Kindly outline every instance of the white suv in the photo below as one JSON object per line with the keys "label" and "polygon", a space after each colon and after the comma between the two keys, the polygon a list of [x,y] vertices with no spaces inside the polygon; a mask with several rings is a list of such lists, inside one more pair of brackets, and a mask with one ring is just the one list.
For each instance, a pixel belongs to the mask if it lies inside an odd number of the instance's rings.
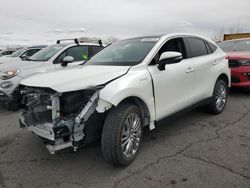
{"label": "white suv", "polygon": [[80,42],[76,39],[65,39],[62,41],[74,40],[74,43],[61,43],[62,40],[58,40],[57,44],[49,46],[41,50],[33,55],[25,61],[20,60],[18,61],[13,61],[0,64],[0,102],[5,104],[9,110],[17,110],[20,102],[19,84],[22,79],[35,74],[43,72],[53,71],[62,68],[66,66],[70,67],[81,64],[91,56],[100,51],[103,47],[101,41],[84,42]]}
{"label": "white suv", "polygon": [[143,37],[125,40],[114,43],[98,53],[84,64],[84,66],[71,69],[35,75],[22,81],[23,104],[27,104],[20,115],[20,125],[35,133],[46,141],[47,147],[52,154],[61,149],[69,147],[77,148],[100,138],[102,151],[106,161],[116,165],[127,165],[133,161],[137,154],[141,144],[143,127],[148,126],[151,130],[155,128],[156,123],[180,112],[201,105],[205,105],[208,111],[218,115],[224,110],[227,100],[227,95],[230,84],[230,72],[224,52],[213,42],[205,38],[194,35],[182,34],[170,34],[162,36]]}

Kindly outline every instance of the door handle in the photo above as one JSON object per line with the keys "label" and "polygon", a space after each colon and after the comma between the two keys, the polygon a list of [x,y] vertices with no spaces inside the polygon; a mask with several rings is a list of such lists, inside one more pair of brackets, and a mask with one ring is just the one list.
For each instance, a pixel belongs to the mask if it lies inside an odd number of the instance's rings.
{"label": "door handle", "polygon": [[216,65],[218,64],[218,61],[215,61],[211,64]]}
{"label": "door handle", "polygon": [[188,67],[188,70],[187,68],[186,73],[190,73],[194,71],[194,68],[190,67]]}

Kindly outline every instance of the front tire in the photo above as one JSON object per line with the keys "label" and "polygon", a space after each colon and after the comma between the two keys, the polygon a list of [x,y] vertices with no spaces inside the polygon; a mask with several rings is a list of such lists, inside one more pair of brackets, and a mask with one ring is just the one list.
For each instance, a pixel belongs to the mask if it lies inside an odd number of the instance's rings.
{"label": "front tire", "polygon": [[18,111],[19,107],[19,102],[15,100],[11,101],[10,101],[5,104],[5,106],[8,111]]}
{"label": "front tire", "polygon": [[213,93],[212,101],[211,102],[207,107],[207,111],[214,114],[218,114],[222,113],[226,105],[228,96],[228,88],[227,83],[223,80],[218,80],[215,85]]}
{"label": "front tire", "polygon": [[142,136],[142,118],[141,113],[138,107],[132,104],[125,104],[127,103],[119,105],[118,107],[112,109],[109,113],[105,121],[102,132],[101,144],[102,148],[102,152],[105,159],[110,163],[116,166],[126,166],[130,164],[136,157],[138,153],[141,144]]}

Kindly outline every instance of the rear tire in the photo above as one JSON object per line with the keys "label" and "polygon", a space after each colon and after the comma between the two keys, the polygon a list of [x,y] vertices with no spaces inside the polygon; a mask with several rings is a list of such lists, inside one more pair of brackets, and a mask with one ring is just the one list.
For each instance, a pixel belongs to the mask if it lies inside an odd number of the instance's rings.
{"label": "rear tire", "polygon": [[206,110],[211,113],[215,114],[219,114],[222,113],[226,105],[228,96],[228,88],[227,83],[223,80],[218,80],[215,85],[214,89],[211,103],[206,107]]}
{"label": "rear tire", "polygon": [[142,116],[140,111],[138,107],[132,104],[125,104],[127,103],[119,105],[118,107],[112,109],[109,113],[105,121],[102,132],[101,142],[102,152],[105,159],[110,163],[116,166],[126,166],[130,164],[136,157],[138,153],[141,144],[142,136]]}

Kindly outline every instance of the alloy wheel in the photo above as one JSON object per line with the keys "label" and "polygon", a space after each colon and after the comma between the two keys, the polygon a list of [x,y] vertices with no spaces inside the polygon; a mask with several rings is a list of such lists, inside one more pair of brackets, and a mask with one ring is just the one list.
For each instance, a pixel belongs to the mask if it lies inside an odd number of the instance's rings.
{"label": "alloy wheel", "polygon": [[121,137],[121,143],[122,153],[128,158],[133,156],[137,152],[141,138],[141,121],[139,117],[136,113],[132,113],[128,115],[124,124]]}
{"label": "alloy wheel", "polygon": [[226,85],[220,84],[217,90],[215,95],[216,107],[219,111],[223,110],[223,109],[225,106],[227,98],[227,90],[225,86]]}

